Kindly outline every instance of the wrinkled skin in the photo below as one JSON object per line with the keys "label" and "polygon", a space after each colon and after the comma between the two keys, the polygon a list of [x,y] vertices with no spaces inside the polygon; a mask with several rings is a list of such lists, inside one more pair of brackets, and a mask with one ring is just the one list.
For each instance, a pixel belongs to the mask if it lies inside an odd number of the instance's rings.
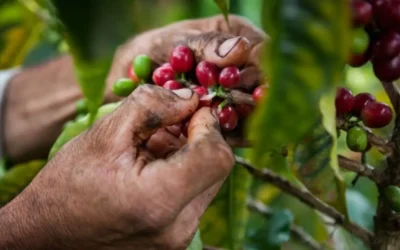
{"label": "wrinkled skin", "polygon": [[[4,150],[9,158],[15,162],[22,162],[47,157],[50,148],[60,133],[64,123],[75,116],[75,102],[83,97],[75,78],[71,56],[66,55],[36,66],[25,69],[11,80],[6,91],[4,102],[4,119],[3,123],[4,145]],[[105,102],[113,102],[119,100],[111,91],[114,81],[120,77],[126,77],[128,68],[131,64],[132,59],[139,54],[147,54],[155,61],[154,66],[168,61],[168,57],[174,45],[180,43],[186,43],[194,50],[198,61],[203,60],[212,61],[220,66],[231,65],[242,65],[241,78],[241,84],[243,88],[251,89],[255,83],[264,81],[257,67],[262,45],[267,37],[263,32],[256,28],[245,19],[237,16],[230,16],[230,21],[232,32],[228,33],[228,29],[222,15],[213,17],[179,22],[146,32],[135,37],[128,41],[117,50],[110,73],[107,79],[107,90],[105,96]]]}
{"label": "wrinkled skin", "polygon": [[[100,120],[89,130],[66,144],[23,192],[2,211],[12,210],[16,214],[28,218],[22,227],[15,227],[11,231],[20,229],[24,234],[21,240],[17,241],[21,248],[31,246],[35,249],[185,249],[191,241],[199,222],[200,217],[213,198],[235,162],[231,150],[220,134],[218,121],[210,108],[203,108],[194,114],[189,125],[189,132],[187,144],[168,147],[162,152],[155,152],[151,146],[146,146],[146,141],[160,128],[175,124],[191,115],[198,105],[198,97],[189,88],[174,92],[152,85],[145,85],[138,88],[116,111]],[[7,235],[0,238],[0,247],[14,247],[16,245],[7,245]],[[7,226],[7,220],[3,218],[3,227],[0,232]]]}
{"label": "wrinkled skin", "polygon": [[[65,145],[20,195],[0,211],[0,248],[5,249],[168,249],[185,249],[193,237],[201,216],[214,197],[233,166],[234,160],[231,150],[220,134],[218,120],[210,108],[203,108],[196,112],[199,99],[189,88],[173,92],[153,85],[144,85],[135,90],[116,111],[96,122],[93,127]],[[241,81],[250,85],[260,80],[259,76],[246,79],[246,69],[255,71],[258,64],[256,55],[266,36],[243,19],[231,16],[232,35],[225,33],[214,33],[228,31],[221,15],[213,18],[180,22],[139,35],[118,50],[107,82],[109,89],[115,79],[125,75],[132,58],[138,54],[147,54],[158,64],[167,61],[169,50],[177,43],[187,43],[195,52],[197,60],[209,60],[221,66],[232,65],[245,65]],[[181,137],[177,124],[191,116],[187,140]],[[116,100],[115,96],[108,94],[107,101]]]}
{"label": "wrinkled skin", "polygon": [[[230,31],[226,23],[224,18],[221,14],[210,18],[197,19],[178,22],[164,27],[146,32],[130,40],[118,49],[107,81],[107,87],[108,89],[106,99],[117,100],[118,98],[111,93],[112,85],[119,78],[125,76],[129,66],[131,66],[132,58],[140,54],[147,54],[153,61],[155,67],[169,61],[169,54],[176,45],[180,44],[184,44],[188,46],[194,51],[195,57],[197,62],[204,60],[216,63],[220,68],[233,65],[242,67],[239,87],[250,89],[259,84],[263,83],[264,80],[258,68],[259,64],[259,56],[266,42],[267,36],[263,31],[257,28],[246,19],[235,15],[230,15]],[[177,141],[168,134],[169,130],[167,129],[154,136],[150,142],[152,146],[162,151],[165,145],[176,145]],[[181,141],[186,140],[181,137]]]}
{"label": "wrinkled skin", "polygon": [[[178,22],[164,27],[146,32],[130,40],[118,49],[107,81],[110,94],[112,85],[119,77],[124,77],[134,57],[140,54],[147,54],[154,62],[155,66],[169,61],[169,55],[173,48],[178,44],[187,44],[194,52],[196,57],[196,61],[206,60],[214,63],[221,67],[235,65],[244,67],[241,73],[240,85],[245,88],[251,88],[256,83],[263,80],[257,66],[259,66],[259,57],[268,36],[261,30],[257,28],[246,19],[232,14],[229,18],[231,28],[230,32],[222,15],[218,15],[210,18],[197,19]],[[112,99],[116,97],[108,96]]]}

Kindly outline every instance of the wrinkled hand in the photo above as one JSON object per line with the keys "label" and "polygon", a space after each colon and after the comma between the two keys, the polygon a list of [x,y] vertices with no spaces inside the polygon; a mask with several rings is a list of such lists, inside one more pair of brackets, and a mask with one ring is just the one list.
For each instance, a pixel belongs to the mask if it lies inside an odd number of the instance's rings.
{"label": "wrinkled hand", "polygon": [[239,85],[244,88],[251,88],[259,81],[264,81],[258,68],[261,51],[267,38],[266,34],[261,30],[252,25],[247,19],[230,14],[229,18],[231,29],[229,29],[222,14],[214,17],[200,19],[188,20],[179,22],[146,32],[132,39],[118,49],[107,81],[108,94],[105,99],[114,100],[118,98],[111,94],[112,85],[118,78],[126,76],[128,69],[131,65],[132,59],[139,54],[147,54],[154,62],[155,66],[168,62],[169,55],[173,48],[178,44],[186,44],[193,50],[197,61],[206,60],[214,63],[221,67],[232,65],[243,66]]}
{"label": "wrinkled hand", "polygon": [[[100,120],[90,129],[64,146],[48,165],[43,169],[23,193],[10,204],[10,208],[23,209],[32,214],[24,225],[32,230],[25,230],[25,243],[38,244],[45,249],[184,249],[190,242],[199,223],[199,219],[217,192],[233,165],[232,152],[221,136],[217,119],[209,108],[203,108],[194,114],[190,122],[187,144],[179,149],[179,142],[174,146],[160,148],[149,144],[156,131],[184,120],[196,110],[199,98],[189,89],[182,89],[174,92],[152,85],[143,85],[133,92],[116,111]],[[37,231],[45,230],[42,246]],[[23,210],[14,213],[24,214]]]}
{"label": "wrinkled hand", "polygon": [[[131,67],[132,59],[139,54],[147,54],[153,61],[155,67],[169,61],[169,55],[173,48],[178,44],[186,44],[193,50],[197,61],[206,60],[214,63],[221,67],[232,65],[238,66],[242,66],[240,81],[239,86],[250,89],[263,80],[261,73],[258,68],[259,64],[260,54],[267,37],[265,33],[250,23],[247,19],[234,15],[229,16],[231,29],[229,29],[222,14],[213,17],[182,21],[143,33],[127,42],[117,50],[107,82],[107,94],[106,99],[114,101],[118,99],[111,91],[113,84],[118,78],[126,76],[129,67]],[[180,130],[169,127],[158,132],[149,143],[163,152],[163,147],[170,147],[181,142],[171,135],[172,130],[176,131],[176,135],[180,135]]]}

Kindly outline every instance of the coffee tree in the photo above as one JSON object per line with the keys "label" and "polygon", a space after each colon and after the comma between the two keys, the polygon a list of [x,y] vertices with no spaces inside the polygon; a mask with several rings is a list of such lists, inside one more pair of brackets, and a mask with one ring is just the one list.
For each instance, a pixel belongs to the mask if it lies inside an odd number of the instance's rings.
{"label": "coffee tree", "polygon": [[[217,111],[222,132],[235,151],[236,165],[218,195],[201,220],[200,227],[189,249],[400,249],[400,175],[399,169],[400,155],[400,122],[397,118],[400,106],[400,91],[396,83],[400,76],[400,0],[327,0],[321,1],[301,0],[259,1],[261,26],[268,35],[264,53],[260,56],[265,77],[248,89],[238,88],[241,67],[219,67],[211,62],[196,60],[192,50],[183,44],[171,49],[169,60],[153,69],[151,60],[145,53],[132,59],[132,64],[125,76],[115,82],[113,90],[116,95],[126,97],[141,84],[154,84],[171,90],[186,87],[192,88],[200,97],[200,107],[209,106]],[[67,51],[72,54],[77,78],[85,98],[77,103],[77,118],[68,122],[49,153],[49,160],[67,142],[91,126],[97,119],[110,113],[119,106],[118,102],[103,105],[105,81],[116,47],[140,29],[141,16],[137,10],[156,1],[131,1],[125,0],[103,1],[23,1],[33,20],[40,19],[45,22],[58,51]],[[19,193],[44,165],[47,161],[41,160],[2,169],[0,173],[0,202],[4,205]],[[379,79],[384,94],[372,94],[362,84],[354,94],[345,86],[358,69],[352,69],[353,75],[348,76],[349,67],[362,67],[371,78]],[[250,3],[243,1],[214,0],[229,25],[228,14]],[[190,1],[186,18],[199,16],[192,10],[208,1]],[[372,193],[371,203],[354,188],[369,186],[364,192]],[[3,59],[1,67],[19,65],[19,61],[7,63]],[[184,136],[188,126],[185,120],[180,126]],[[132,18],[131,11],[139,15]],[[361,84],[369,80],[362,79]]]}

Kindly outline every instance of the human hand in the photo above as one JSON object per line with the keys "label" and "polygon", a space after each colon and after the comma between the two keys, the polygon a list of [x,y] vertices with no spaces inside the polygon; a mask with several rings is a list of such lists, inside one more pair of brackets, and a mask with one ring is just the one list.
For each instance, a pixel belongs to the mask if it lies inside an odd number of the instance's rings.
{"label": "human hand", "polygon": [[197,61],[206,60],[222,67],[233,65],[238,66],[243,66],[239,86],[246,88],[252,88],[257,82],[264,80],[258,67],[262,48],[268,36],[263,31],[257,28],[246,19],[235,15],[230,15],[229,18],[231,28],[229,29],[222,14],[213,17],[207,18],[188,20],[174,23],[161,28],[151,30],[135,37],[123,45],[117,51],[107,81],[106,100],[116,100],[118,98],[112,94],[112,86],[117,79],[126,76],[128,69],[131,65],[133,58],[140,54],[147,54],[153,61],[155,67],[163,63],[168,61],[170,53],[175,45],[180,44],[185,44],[193,50]]}
{"label": "human hand", "polygon": [[[17,249],[56,249],[184,249],[190,242],[199,223],[199,219],[213,198],[227,176],[234,163],[232,152],[219,132],[218,120],[209,108],[202,108],[192,116],[189,127],[187,144],[182,149],[161,147],[164,151],[160,153],[157,144],[149,145],[155,132],[161,128],[176,124],[190,116],[197,109],[198,98],[190,89],[181,89],[174,92],[152,85],[143,85],[133,92],[116,111],[95,123],[93,127],[64,146],[23,192],[0,212],[2,223],[0,227],[0,248]],[[24,223],[19,223],[18,218],[23,218]],[[155,157],[156,152],[161,158]]]}
{"label": "human hand", "polygon": [[[7,89],[4,104],[4,124],[3,128],[4,142],[4,150],[7,156],[15,162],[21,162],[39,158],[46,158],[50,148],[60,133],[64,123],[73,118],[76,114],[75,102],[83,96],[75,79],[71,56],[65,56],[35,67],[26,69],[12,79]],[[197,60],[208,60],[221,66],[233,64],[238,66],[244,62],[245,66],[241,73],[241,85],[245,88],[250,88],[262,78],[258,68],[259,53],[266,38],[265,34],[243,18],[230,14],[231,33],[226,33],[228,29],[222,14],[215,17],[178,22],[158,29],[151,30],[139,35],[119,48],[115,56],[114,61],[107,80],[107,87],[105,97],[105,102],[112,102],[119,99],[112,93],[112,86],[116,79],[125,76],[133,58],[139,54],[148,54],[156,64],[167,61],[169,53],[176,42],[185,42],[196,52]],[[219,54],[227,54],[220,57]]]}

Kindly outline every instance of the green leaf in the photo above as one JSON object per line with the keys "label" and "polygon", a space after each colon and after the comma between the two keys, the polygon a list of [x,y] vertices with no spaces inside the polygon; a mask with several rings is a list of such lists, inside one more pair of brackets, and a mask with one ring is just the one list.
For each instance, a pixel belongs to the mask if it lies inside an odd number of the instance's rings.
{"label": "green leaf", "polygon": [[311,129],[315,122],[319,117],[319,101],[322,95],[333,89],[340,80],[348,52],[349,20],[347,10],[347,0],[328,0],[324,1],[302,0],[273,0],[264,2],[263,9],[263,24],[264,28],[271,38],[267,47],[264,61],[268,62],[265,66],[270,86],[267,97],[262,101],[253,118],[249,129],[250,137],[254,142],[254,150],[251,158],[255,166],[272,167],[265,152],[280,151],[283,146],[299,142]]}
{"label": "green leaf", "polygon": [[337,155],[337,142],[335,110],[334,103],[335,91],[331,91],[321,98],[319,105],[321,112],[313,127],[303,142],[296,147],[294,157],[294,169],[299,180],[315,195],[324,201],[334,206],[343,213],[347,214],[345,195],[345,184],[339,170]]}
{"label": "green leaf", "polygon": [[53,0],[53,12],[59,19],[74,60],[75,71],[81,88],[88,102],[89,109],[91,116],[90,122],[92,122],[95,114],[102,103],[104,95],[105,86],[105,82],[111,63],[116,48],[124,42],[134,31],[132,14],[134,0],[116,0],[112,1],[104,0],[88,0],[79,2],[59,0]]}
{"label": "green leaf", "polygon": [[356,190],[352,189],[346,189],[346,195],[347,205],[349,217],[352,221],[365,228],[373,232],[374,222],[373,218],[375,214],[376,208],[362,193]]}
{"label": "green leaf", "polygon": [[334,97],[333,92],[329,95],[324,96],[321,100],[320,105],[323,115],[319,116],[309,134],[302,143],[297,146],[295,151],[293,167],[299,180],[315,195],[322,200],[335,207],[346,215],[345,185],[339,170],[337,159],[337,142],[335,120],[335,111],[333,103]]}
{"label": "green leaf", "polygon": [[21,66],[26,67],[27,67],[39,64],[54,58],[61,55],[60,51],[58,50],[58,46],[56,43],[52,43],[48,41],[43,41],[38,44],[28,53],[24,59],[23,65]]}
{"label": "green leaf", "polygon": [[[50,151],[49,156],[50,160],[61,148],[65,144],[72,139],[77,136],[84,131],[89,128],[89,115],[85,115],[84,117],[78,118],[65,126],[64,129],[53,145]],[[104,105],[99,109],[97,114],[94,120],[95,121],[108,114],[114,111],[120,104],[120,102],[112,103]]]}
{"label": "green leaf", "polygon": [[257,214],[252,216],[247,233],[246,248],[251,250],[266,249],[280,249],[281,245],[286,242],[290,240],[291,234],[291,227],[294,218],[291,212],[287,210],[278,210],[280,211],[273,212],[268,220],[262,216]]}
{"label": "green leaf", "polygon": [[4,158],[2,158],[0,162],[0,179],[6,172],[6,159]]}
{"label": "green leaf", "polygon": [[324,217],[317,211],[311,208],[296,198],[283,192],[277,197],[271,202],[267,205],[276,211],[284,209],[288,209],[294,216],[294,223],[299,226],[303,229],[309,234],[317,241],[322,243],[329,241],[330,237],[329,233],[327,229]]}
{"label": "green leaf", "polygon": [[286,242],[290,239],[290,232],[291,225],[293,222],[293,216],[290,211],[286,210],[282,210],[273,214],[268,224],[267,238],[271,245],[275,245],[278,246]]}
{"label": "green leaf", "polygon": [[200,230],[197,230],[195,235],[190,245],[188,246],[187,250],[201,250],[203,249],[203,245],[201,239]]}
{"label": "green leaf", "polygon": [[233,250],[242,249],[244,244],[246,227],[248,219],[247,200],[250,189],[251,181],[251,177],[243,167],[239,166],[235,166],[230,175],[221,188],[216,197],[202,217],[200,223],[200,228],[202,235],[202,239],[205,244]]}
{"label": "green leaf", "polygon": [[227,23],[229,24],[229,19],[228,19],[230,4],[230,0],[214,0],[214,1],[219,8],[222,13],[224,16]]}
{"label": "green leaf", "polygon": [[20,164],[13,167],[8,171],[4,173],[4,174],[0,179],[0,205],[4,205],[10,201],[16,196],[29,184],[39,171],[43,168],[47,161],[39,160],[35,160],[37,161],[33,161],[26,163]]}
{"label": "green leaf", "polygon": [[348,250],[356,250],[354,249],[361,250],[368,250],[372,249],[370,247],[366,247],[364,243],[362,241],[346,230],[340,227],[336,227],[333,232],[334,232],[331,238],[332,238],[333,244],[336,247],[333,249]]}

